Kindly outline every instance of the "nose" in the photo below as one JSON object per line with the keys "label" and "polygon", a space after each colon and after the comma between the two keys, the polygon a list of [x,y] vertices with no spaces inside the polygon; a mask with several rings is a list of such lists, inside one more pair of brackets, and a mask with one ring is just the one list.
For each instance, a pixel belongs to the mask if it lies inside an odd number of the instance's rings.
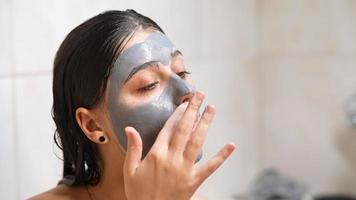
{"label": "nose", "polygon": [[192,91],[191,93],[184,95],[181,99],[180,104],[184,103],[185,102],[190,102],[190,101],[194,95],[194,94]]}
{"label": "nose", "polygon": [[194,86],[190,84],[185,80],[184,80],[177,75],[173,75],[173,77],[171,77],[172,85],[174,92],[173,97],[174,95],[174,103],[177,105],[179,105],[183,103],[188,101],[189,102],[192,98],[193,97],[196,90]]}

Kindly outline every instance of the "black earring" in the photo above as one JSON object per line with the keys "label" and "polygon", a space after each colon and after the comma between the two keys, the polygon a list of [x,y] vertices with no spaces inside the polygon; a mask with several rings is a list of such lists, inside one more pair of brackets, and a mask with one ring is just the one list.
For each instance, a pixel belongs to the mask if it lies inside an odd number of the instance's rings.
{"label": "black earring", "polygon": [[101,142],[105,142],[106,138],[106,137],[102,135],[102,136],[99,137],[99,141]]}

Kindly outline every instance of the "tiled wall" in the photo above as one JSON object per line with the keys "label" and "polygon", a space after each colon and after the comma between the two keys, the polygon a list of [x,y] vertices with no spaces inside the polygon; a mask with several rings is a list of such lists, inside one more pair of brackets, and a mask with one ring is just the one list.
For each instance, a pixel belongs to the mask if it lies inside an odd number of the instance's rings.
{"label": "tiled wall", "polygon": [[263,145],[261,154],[263,166],[277,166],[285,173],[308,185],[312,194],[331,193],[347,193],[356,195],[356,130],[350,127],[344,111],[344,103],[352,94],[356,93],[356,1],[330,0],[305,0],[295,1],[273,0],[260,0],[256,11],[258,17],[259,37],[258,47],[259,51],[257,60],[261,75],[261,102],[259,111],[262,117],[260,136]]}
{"label": "tiled wall", "polygon": [[0,0],[0,133],[1,137],[0,144],[0,199],[22,199],[55,186],[61,175],[61,161],[55,156],[60,154],[53,144],[53,124],[50,117],[51,101],[51,71],[54,54],[66,34],[82,21],[104,10],[133,8],[157,21],[172,40],[184,53],[187,65],[193,73],[193,78],[198,88],[206,93],[208,102],[216,105],[218,112],[204,148],[204,162],[215,153],[225,142],[234,141],[237,145],[236,153],[200,188],[200,193],[212,199],[232,199],[233,195],[240,194],[246,190],[253,177],[264,167],[277,166],[286,174],[308,184],[313,194],[325,191],[350,192],[355,191],[356,180],[355,135],[354,130],[348,127],[342,108],[343,101],[356,90],[356,45],[356,23],[355,19],[356,1],[338,0],[293,1],[275,0],[201,0],[193,1],[185,0],[125,1],[121,0],[99,1],[81,0],[77,1],[13,0]]}
{"label": "tiled wall", "polygon": [[201,193],[212,198],[229,199],[233,194],[242,192],[257,171],[257,139],[255,86],[256,72],[253,59],[255,54],[255,25],[254,2],[249,0],[239,1],[230,0],[216,1],[191,1],[187,0],[171,1],[162,0],[154,1],[98,1],[82,0],[78,1],[12,0],[4,1],[0,2],[0,125],[1,138],[0,164],[0,199],[22,199],[43,191],[55,186],[61,175],[61,163],[56,154],[61,155],[52,141],[54,126],[50,116],[52,96],[51,91],[51,72],[53,59],[55,52],[67,33],[82,21],[104,10],[133,8],[154,19],[165,31],[172,40],[184,53],[187,65],[193,73],[193,77],[198,87],[206,93],[208,102],[216,105],[218,112],[215,123],[212,128],[206,144],[204,161],[215,154],[226,142],[232,141],[238,144],[238,150],[233,156],[201,189]]}

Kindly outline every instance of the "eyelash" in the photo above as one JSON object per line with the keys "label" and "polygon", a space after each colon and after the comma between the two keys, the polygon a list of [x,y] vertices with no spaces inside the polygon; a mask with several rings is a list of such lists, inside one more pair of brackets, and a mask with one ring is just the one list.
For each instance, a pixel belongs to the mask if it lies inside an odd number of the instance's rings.
{"label": "eyelash", "polygon": [[[145,92],[155,89],[155,88],[159,82],[157,81],[155,82],[150,84],[138,89],[139,92]],[[187,77],[185,76],[192,73],[188,71],[183,71],[176,74],[179,76],[180,76],[180,78],[184,79]]]}
{"label": "eyelash", "polygon": [[183,71],[176,74],[179,76],[183,79],[184,79],[187,77],[185,76],[191,74],[191,72],[187,71]]}
{"label": "eyelash", "polygon": [[159,82],[157,81],[153,83],[152,83],[141,88],[139,88],[139,92],[147,92],[145,91],[153,90]]}

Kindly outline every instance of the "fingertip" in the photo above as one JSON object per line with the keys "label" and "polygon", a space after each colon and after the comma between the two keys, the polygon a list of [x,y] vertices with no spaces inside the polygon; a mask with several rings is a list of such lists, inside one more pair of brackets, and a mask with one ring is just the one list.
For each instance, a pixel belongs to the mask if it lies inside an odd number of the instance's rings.
{"label": "fingertip", "polygon": [[206,111],[211,114],[215,113],[216,108],[214,107],[216,106],[210,104],[206,106]]}
{"label": "fingertip", "polygon": [[236,149],[236,144],[234,143],[228,143],[227,146],[229,146],[229,147],[234,149],[235,147]]}
{"label": "fingertip", "polygon": [[138,133],[136,129],[134,127],[128,126],[126,127],[125,128],[125,132],[129,133],[134,134]]}
{"label": "fingertip", "polygon": [[235,144],[233,143],[230,143],[226,144],[223,151],[221,152],[223,157],[226,159],[231,156],[232,152],[233,153],[235,149]]}
{"label": "fingertip", "polygon": [[132,130],[133,128],[129,126],[128,126],[126,127],[125,128],[125,132],[132,132]]}
{"label": "fingertip", "polygon": [[130,139],[130,134],[131,132],[129,127],[126,127],[124,130],[127,138],[128,138],[129,141]]}
{"label": "fingertip", "polygon": [[207,105],[212,109],[216,110],[215,109],[217,108],[213,105],[211,104]]}
{"label": "fingertip", "polygon": [[195,94],[198,99],[200,100],[204,100],[205,96],[205,94],[201,91],[197,91]]}
{"label": "fingertip", "polygon": [[227,145],[226,143],[226,147],[230,152],[231,150],[231,152],[235,150],[236,146],[234,143],[228,143]]}
{"label": "fingertip", "polygon": [[136,140],[138,134],[139,137],[139,135],[135,128],[128,126],[126,128],[125,126],[125,129],[124,129],[129,142],[131,140]]}

